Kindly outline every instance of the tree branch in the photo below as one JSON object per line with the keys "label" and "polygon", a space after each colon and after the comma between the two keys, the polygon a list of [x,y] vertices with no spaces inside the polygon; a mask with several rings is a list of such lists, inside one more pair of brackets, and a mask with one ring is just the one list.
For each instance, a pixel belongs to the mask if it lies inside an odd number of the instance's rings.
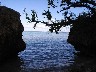
{"label": "tree branch", "polygon": [[75,7],[73,8],[78,7],[85,7],[92,11],[93,12],[96,10],[91,7],[90,6],[90,5],[79,2],[76,3],[71,3],[70,6],[66,7],[65,9],[65,7],[59,12],[70,9],[71,7]]}

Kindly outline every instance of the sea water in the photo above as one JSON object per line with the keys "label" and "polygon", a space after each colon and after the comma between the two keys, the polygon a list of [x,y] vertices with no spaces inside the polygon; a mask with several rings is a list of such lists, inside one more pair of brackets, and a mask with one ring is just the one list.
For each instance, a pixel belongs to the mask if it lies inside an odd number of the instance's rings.
{"label": "sea water", "polygon": [[59,34],[47,32],[41,32],[25,31],[27,32],[23,32],[23,40],[25,41],[26,45],[26,49],[23,51],[19,53],[19,57],[23,60],[22,69],[24,69],[29,72],[31,71],[29,70],[32,70],[37,69],[37,70],[41,69],[54,68],[58,68],[66,66],[70,66],[73,62],[74,64],[74,51],[75,51],[73,46],[67,42],[68,37],[69,33],[67,32],[60,32]]}

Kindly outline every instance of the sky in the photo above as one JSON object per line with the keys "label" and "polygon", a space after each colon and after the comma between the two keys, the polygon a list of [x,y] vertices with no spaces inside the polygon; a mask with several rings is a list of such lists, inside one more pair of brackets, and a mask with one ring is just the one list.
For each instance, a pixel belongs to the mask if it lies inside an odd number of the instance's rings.
{"label": "sky", "polygon": [[[47,4],[47,0],[0,0],[1,4],[1,5],[6,6],[19,12],[21,16],[20,18],[22,23],[24,27],[24,31],[48,31],[49,27],[47,27],[43,24],[39,23],[41,24],[37,24],[37,26],[34,30],[34,27],[33,29],[34,23],[27,23],[27,20],[26,20],[24,12],[23,11],[25,7],[26,9],[26,11],[29,15],[30,17],[31,10],[35,10],[37,12],[39,20],[42,20],[40,21],[45,20],[47,19],[44,19],[44,16],[42,16],[42,12],[44,12],[44,10],[48,10],[47,6],[48,8]],[[52,19],[54,22],[55,18],[59,19],[63,19],[63,18],[62,14],[57,14],[56,11],[61,9],[60,8],[59,6],[58,8],[54,9],[51,8],[50,10],[53,16]],[[82,8],[80,9],[78,8],[74,9],[69,10],[72,11],[76,14],[77,14],[77,15],[85,9]],[[70,31],[70,26],[68,26],[64,28],[61,28],[61,31],[68,32]]]}

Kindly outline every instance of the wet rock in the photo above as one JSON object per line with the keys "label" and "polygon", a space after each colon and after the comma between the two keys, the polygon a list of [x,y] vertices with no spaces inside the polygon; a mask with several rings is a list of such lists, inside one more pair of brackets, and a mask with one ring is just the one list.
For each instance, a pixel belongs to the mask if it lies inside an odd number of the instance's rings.
{"label": "wet rock", "polygon": [[24,29],[24,28],[20,20],[20,16],[19,12],[16,11],[10,8],[8,8],[4,6],[0,6],[0,61],[4,61],[4,60],[12,58],[18,55],[19,52],[24,50],[26,47],[25,43],[22,38],[22,33]]}
{"label": "wet rock", "polygon": [[80,18],[76,19],[78,20],[73,24],[73,26],[70,31],[69,36],[67,41],[73,45],[77,51],[80,51],[80,55],[85,56],[83,55],[88,56],[95,56],[96,54],[96,14],[92,15],[91,17],[87,16],[89,17],[84,17],[84,16]]}

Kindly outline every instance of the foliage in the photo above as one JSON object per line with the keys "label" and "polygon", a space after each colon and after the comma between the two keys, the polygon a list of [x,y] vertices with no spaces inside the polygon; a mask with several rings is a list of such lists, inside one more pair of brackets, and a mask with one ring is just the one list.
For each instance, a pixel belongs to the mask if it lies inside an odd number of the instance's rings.
{"label": "foliage", "polygon": [[[82,18],[82,16],[86,16],[84,17],[89,16],[91,16],[95,14],[96,12],[96,7],[95,9],[96,5],[96,2],[93,0],[47,0],[48,2],[48,11],[45,11],[44,9],[44,13],[41,14],[44,15],[45,15],[48,20],[52,22],[50,25],[48,22],[42,21],[38,21],[38,19],[37,20],[34,18],[39,18],[37,17],[37,13],[33,10],[32,11],[32,15],[31,13],[32,17],[33,18],[29,18],[27,13],[26,13],[24,9],[24,11],[26,14],[26,20],[27,18],[29,23],[32,22],[36,22],[34,25],[34,29],[36,26],[36,24],[40,22],[45,24],[47,24],[45,25],[50,27],[49,31],[51,32],[55,31],[57,34],[58,32],[59,31],[61,27],[65,27],[65,26],[74,24],[74,22],[78,19]],[[57,11],[57,13],[64,12],[63,14],[64,18],[63,20],[58,20],[60,21],[56,20],[54,22],[51,20],[52,16],[50,11],[50,7],[54,8],[59,7],[54,4],[57,3],[55,2],[60,3],[59,6],[60,7],[63,8],[59,11]],[[71,12],[69,13],[68,10],[72,8],[76,8],[77,7],[81,7],[79,8],[83,7],[87,8],[89,11],[85,13],[86,12],[81,13],[77,18],[75,14]],[[69,16],[67,15],[69,14]]]}

